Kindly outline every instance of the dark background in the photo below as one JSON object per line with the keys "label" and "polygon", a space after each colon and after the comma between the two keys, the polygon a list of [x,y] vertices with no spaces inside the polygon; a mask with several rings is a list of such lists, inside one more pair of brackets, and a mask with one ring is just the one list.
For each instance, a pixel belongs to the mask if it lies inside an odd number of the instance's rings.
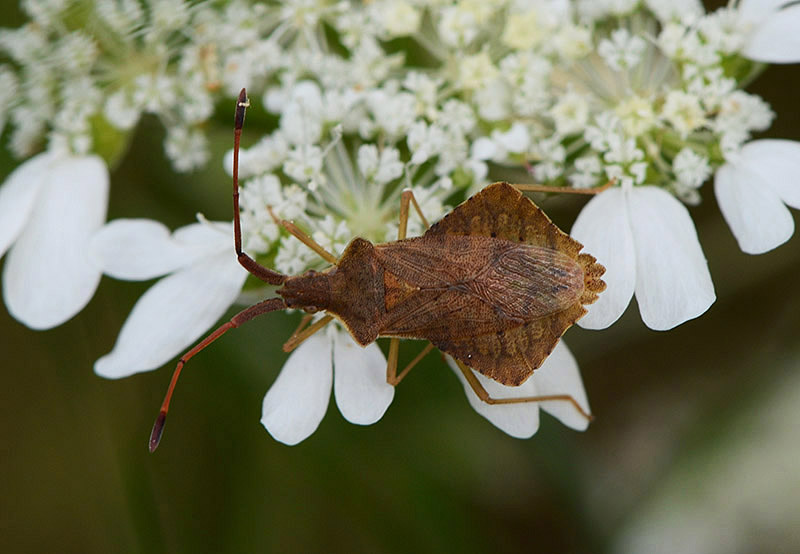
{"label": "dark background", "polygon": [[[732,482],[694,514],[684,504],[722,472],[757,477],[779,485],[732,521],[754,524],[754,531],[728,551],[799,551],[800,537],[791,522],[798,509],[796,467],[778,475],[768,461],[797,446],[800,411],[777,399],[800,390],[800,236],[764,256],[743,255],[721,217],[709,182],[702,190],[704,204],[691,209],[719,297],[706,314],[667,333],[651,331],[642,324],[635,302],[614,326],[601,332],[572,328],[565,338],[579,362],[595,419],[586,433],[574,432],[545,415],[539,433],[529,440],[511,439],[470,409],[458,380],[437,356],[431,356],[402,383],[388,412],[375,426],[361,427],[345,423],[333,401],[317,433],[296,447],[274,441],[259,423],[262,399],[286,358],[279,347],[300,317],[277,314],[248,324],[193,359],[176,395],[165,440],[155,456],[146,451],[147,438],[173,366],[114,382],[94,376],[92,362],[110,350],[132,305],[151,283],[127,283],[104,278],[94,299],[78,317],[47,333],[30,331],[0,309],[0,340],[5,391],[0,406],[3,433],[0,460],[0,552],[298,552],[302,551],[371,552],[498,551],[607,552],[647,514],[675,510],[705,529],[740,500],[745,483]],[[147,118],[139,127],[125,163],[113,171],[109,217],[152,217],[174,228],[192,222],[197,211],[219,220],[229,220],[228,178],[215,162],[230,143],[230,131],[220,126],[210,167],[202,173],[176,177],[163,158],[161,126]],[[778,116],[767,136],[800,140],[799,69],[795,65],[769,68],[749,90],[768,100]],[[584,201],[572,198],[548,200],[542,206],[568,230]],[[785,434],[766,438],[758,423],[765,410],[778,410]],[[409,359],[421,344],[406,343],[400,354]],[[681,481],[688,472],[699,482],[682,492]],[[14,163],[3,153],[1,177],[9,173]],[[250,136],[259,137],[265,129],[249,128]]]}

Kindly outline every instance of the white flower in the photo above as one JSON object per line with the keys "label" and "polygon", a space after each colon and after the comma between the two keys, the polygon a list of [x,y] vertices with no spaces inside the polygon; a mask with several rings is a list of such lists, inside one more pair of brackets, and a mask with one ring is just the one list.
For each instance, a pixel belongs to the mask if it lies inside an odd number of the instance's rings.
{"label": "white flower", "polygon": [[172,162],[174,167],[177,171],[186,172],[196,169],[205,164],[209,156],[206,136],[197,129],[191,129],[183,127],[173,127],[168,130],[164,142],[165,151]]}
{"label": "white flower", "polygon": [[384,30],[390,38],[405,35],[410,35],[416,32],[420,25],[421,15],[420,11],[410,3],[402,0],[381,3],[376,6],[378,13],[378,22],[383,25]]}
{"label": "white flower", "polygon": [[622,28],[612,32],[611,39],[602,39],[598,45],[598,53],[613,70],[620,71],[635,67],[641,60],[647,44],[641,37],[633,35],[626,29]]}
{"label": "white flower", "polygon": [[647,326],[656,330],[667,330],[704,313],[715,300],[714,289],[705,259],[692,221],[686,208],[668,192],[653,186],[636,187],[613,187],[594,197],[580,213],[570,234],[607,267],[603,279],[609,287],[578,323],[585,328],[600,329],[609,326],[623,313],[635,291],[642,319]]}
{"label": "white flower", "polygon": [[701,186],[711,174],[711,168],[708,159],[704,156],[698,154],[688,147],[684,147],[675,157],[673,161],[673,166],[677,179],[682,186],[695,189]]}
{"label": "white flower", "polygon": [[717,170],[715,181],[715,193],[721,211],[743,251],[750,254],[764,253],[787,241],[794,233],[794,221],[786,205],[800,209],[800,143],[786,140],[764,139],[748,143],[736,154],[729,156],[727,162]]}
{"label": "white flower", "polygon": [[358,346],[347,333],[334,326],[329,326],[328,330],[314,334],[299,346],[288,358],[280,374],[264,398],[261,422],[275,439],[288,445],[294,445],[304,440],[315,431],[327,410],[332,386],[340,413],[353,424],[366,425],[374,423],[382,417],[394,397],[394,387],[386,382],[386,360],[377,344],[373,343],[364,348]]}
{"label": "white flower", "polygon": [[553,107],[551,111],[552,116],[555,123],[556,131],[559,135],[564,136],[576,133],[583,130],[587,124],[590,111],[588,103],[586,99],[583,95],[573,92],[569,92],[560,98]]}
{"label": "white flower", "polygon": [[600,160],[597,156],[585,156],[576,159],[574,163],[575,173],[571,174],[568,178],[572,186],[576,188],[587,188],[598,184],[600,174],[602,170],[602,164]]}
{"label": "white flower", "polygon": [[637,95],[633,95],[622,100],[615,108],[615,113],[620,119],[623,128],[626,133],[631,136],[635,136],[644,135],[648,130],[654,126],[657,122],[653,108],[653,103],[652,99],[647,99]]}
{"label": "white flower", "polygon": [[500,40],[507,46],[516,50],[527,50],[535,47],[548,37],[549,31],[546,27],[547,23],[537,9],[533,8],[521,13],[512,13],[508,15],[503,33]]}
{"label": "white flower", "polygon": [[590,29],[582,26],[566,23],[562,23],[561,27],[554,39],[554,45],[561,57],[567,60],[575,60],[589,54],[592,50],[592,33]]}
{"label": "white flower", "polygon": [[685,139],[688,134],[707,123],[704,111],[700,103],[699,97],[679,90],[672,90],[667,95],[662,111],[662,117]]}
{"label": "white flower", "polygon": [[97,374],[109,378],[118,378],[158,368],[185,351],[208,331],[235,301],[247,276],[247,271],[239,265],[232,244],[230,223],[196,223],[180,228],[171,234],[165,226],[152,220],[119,219],[111,222],[97,232],[92,241],[92,254],[107,275],[124,280],[144,280],[164,276],[140,298],[123,326],[113,350],[96,361],[94,368]]}
{"label": "white flower", "polygon": [[794,63],[800,61],[800,42],[797,37],[800,29],[800,5],[782,0],[741,0],[738,7],[740,18],[743,23],[750,25],[751,32],[742,50],[743,55],[753,60],[770,63]]}
{"label": "white flower", "polygon": [[479,31],[479,22],[474,13],[460,6],[446,6],[441,11],[441,16],[438,26],[438,31],[442,41],[449,46],[465,46],[471,42],[477,35]]}
{"label": "white flower", "polygon": [[491,82],[499,72],[486,51],[480,53],[462,58],[460,61],[458,73],[459,83],[463,88],[472,90],[479,88]]}
{"label": "white flower", "polygon": [[[516,438],[528,438],[535,434],[539,427],[539,411],[542,409],[558,419],[567,426],[577,430],[585,430],[590,422],[568,401],[553,401],[490,405],[482,401],[475,393],[453,360],[448,356],[447,361],[461,381],[470,404],[480,414],[501,430]],[[588,402],[576,361],[562,340],[560,341],[550,355],[528,380],[518,387],[510,387],[504,386],[476,372],[474,374],[492,398],[504,398],[566,394],[572,396],[585,412],[590,413]]]}
{"label": "white flower", "polygon": [[379,185],[383,185],[399,177],[402,173],[403,169],[403,165],[400,159],[399,151],[393,147],[388,147],[383,149],[379,152],[378,147],[373,144],[366,144],[360,146],[357,153],[357,163],[362,175],[369,182],[374,182]]}
{"label": "white flower", "polygon": [[687,18],[695,18],[703,15],[704,11],[702,3],[698,0],[673,0],[670,2],[664,2],[660,0],[646,0],[645,3],[650,10],[654,13],[660,21],[665,22],[676,19]]}
{"label": "white flower", "polygon": [[0,188],[0,256],[9,251],[3,272],[3,296],[9,311],[15,318],[34,329],[48,329],[63,323],[82,310],[92,297],[102,274],[89,257],[89,237],[105,222],[109,181],[108,170],[103,160],[96,156],[74,157],[58,153],[46,152],[29,159],[11,173]]}
{"label": "white flower", "polygon": [[502,131],[498,129],[493,130],[491,134],[491,138],[485,137],[480,137],[475,140],[472,145],[472,156],[481,160],[491,160],[501,162],[507,161],[512,154],[519,154],[527,151],[530,147],[530,135],[528,130],[524,124],[520,122],[516,122],[506,131]]}

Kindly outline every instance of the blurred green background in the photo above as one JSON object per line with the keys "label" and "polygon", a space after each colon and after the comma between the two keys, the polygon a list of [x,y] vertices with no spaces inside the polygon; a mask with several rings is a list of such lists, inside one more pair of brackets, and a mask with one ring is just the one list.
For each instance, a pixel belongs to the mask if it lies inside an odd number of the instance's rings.
{"label": "blurred green background", "polygon": [[[0,310],[0,345],[5,383],[0,410],[3,432],[0,462],[0,552],[513,552],[526,551],[577,552],[658,551],[693,552],[800,552],[800,236],[767,254],[755,257],[742,254],[720,215],[710,183],[703,190],[703,205],[691,209],[719,297],[708,313],[665,334],[645,328],[634,302],[620,321],[603,332],[570,329],[565,338],[579,362],[596,421],[580,434],[545,416],[539,433],[529,440],[511,439],[470,409],[458,380],[437,356],[431,356],[402,383],[386,416],[374,426],[360,427],[345,423],[333,401],[317,433],[295,448],[274,441],[259,423],[262,398],[286,358],[279,347],[300,317],[278,314],[257,320],[223,338],[192,361],[173,402],[168,430],[157,454],[150,455],[145,444],[173,366],[114,382],[94,376],[92,362],[110,350],[132,305],[151,283],[127,283],[104,278],[94,299],[79,316],[55,330],[34,333]],[[219,220],[230,220],[229,180],[215,161],[205,172],[176,177],[162,156],[163,130],[147,119],[139,127],[127,158],[113,173],[109,217],[151,217],[174,228],[192,222],[197,211]],[[779,116],[767,136],[800,140],[799,67],[772,67],[749,89],[769,101]],[[541,204],[562,227],[569,229],[584,200],[553,198]],[[229,116],[222,116],[212,161],[230,146]],[[400,354],[409,360],[422,344],[406,342]],[[3,153],[0,179],[10,172],[15,163]],[[253,140],[263,134],[256,122],[244,131]],[[4,13],[2,25],[18,25],[18,14]]]}

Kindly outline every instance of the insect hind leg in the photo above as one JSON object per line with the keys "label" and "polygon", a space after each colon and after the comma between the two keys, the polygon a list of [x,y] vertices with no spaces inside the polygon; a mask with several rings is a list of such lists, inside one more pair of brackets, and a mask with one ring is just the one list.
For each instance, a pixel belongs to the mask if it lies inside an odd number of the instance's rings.
{"label": "insect hind leg", "polygon": [[545,395],[521,397],[503,398],[493,398],[486,390],[477,378],[471,369],[460,361],[454,360],[466,379],[468,383],[477,396],[484,402],[490,405],[526,403],[531,402],[540,402],[563,401],[569,402],[584,418],[591,422],[595,417],[584,410],[573,396],[567,394]]}
{"label": "insect hind leg", "polygon": [[387,362],[387,375],[386,380],[390,385],[395,386],[403,379],[418,362],[434,348],[433,344],[429,343],[398,375],[397,368],[399,349],[399,339],[393,338],[390,343],[389,355]]}

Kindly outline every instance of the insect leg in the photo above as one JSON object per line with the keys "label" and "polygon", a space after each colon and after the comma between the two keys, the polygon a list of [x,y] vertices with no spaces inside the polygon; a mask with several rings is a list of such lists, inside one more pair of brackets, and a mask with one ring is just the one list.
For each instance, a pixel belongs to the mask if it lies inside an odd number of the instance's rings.
{"label": "insect leg", "polygon": [[521,191],[530,192],[561,193],[581,194],[590,195],[596,195],[608,189],[616,183],[616,178],[612,178],[602,186],[591,188],[559,187],[543,185],[529,184],[511,184],[511,186]]}
{"label": "insect leg", "polygon": [[306,328],[313,318],[313,314],[306,313],[302,318],[300,323],[291,336],[297,336],[302,330]]}
{"label": "insect leg", "polygon": [[242,237],[240,217],[238,175],[240,140],[246,109],[250,104],[245,89],[242,89],[237,100],[235,119],[233,165],[233,200],[234,222],[234,241],[235,249],[239,263],[249,272],[256,277],[270,284],[279,285],[286,281],[287,276],[261,265],[242,250]]}
{"label": "insect leg", "polygon": [[333,316],[326,315],[314,323],[301,331],[304,326],[302,321],[301,325],[289,339],[285,343],[282,348],[284,352],[290,352],[299,346],[303,342],[326,325],[333,320]]}
{"label": "insect leg", "polygon": [[[397,367],[400,339],[396,338],[391,338],[387,367],[387,383],[394,385],[398,384],[410,370],[434,345],[430,344],[397,376]],[[417,212],[426,228],[430,226],[413,194],[412,189],[404,189],[401,195],[399,222],[398,231],[398,240],[402,240],[406,238],[409,213],[409,204],[413,204]]]}
{"label": "insect leg", "polygon": [[332,265],[336,265],[338,261],[337,258],[326,250],[292,222],[282,219],[280,219],[275,215],[270,206],[267,206],[268,211],[275,223],[284,227],[287,231],[314,251]]}
{"label": "insect leg", "polygon": [[428,228],[430,225],[422,212],[420,207],[414,196],[412,189],[406,189],[402,191],[401,200],[398,234],[398,241],[406,238],[408,215],[409,217],[409,203],[412,203],[426,228]]}
{"label": "insect leg", "polygon": [[566,401],[571,403],[581,415],[591,422],[595,418],[585,411],[571,395],[564,394],[554,395],[547,395],[511,398],[495,398],[491,397],[470,368],[458,360],[454,360],[476,395],[484,402],[491,405],[535,402]]}
{"label": "insect leg", "polygon": [[397,375],[397,368],[399,344],[399,339],[394,338],[390,344],[390,349],[387,366],[387,383],[393,386],[397,385],[419,361],[435,347],[430,343]]}

